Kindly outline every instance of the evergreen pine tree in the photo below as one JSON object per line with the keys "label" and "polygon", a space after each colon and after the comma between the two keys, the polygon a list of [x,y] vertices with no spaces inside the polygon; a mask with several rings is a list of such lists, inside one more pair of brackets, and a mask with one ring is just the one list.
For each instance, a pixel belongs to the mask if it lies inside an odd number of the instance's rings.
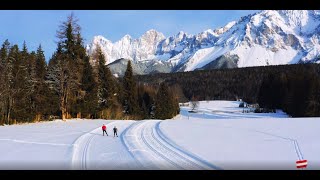
{"label": "evergreen pine tree", "polygon": [[137,88],[138,90],[138,96],[137,100],[138,98],[139,110],[140,108],[139,116],[145,119],[149,117],[149,109],[148,111],[149,102],[147,101],[150,101],[150,96],[146,90],[144,85],[139,83]]}
{"label": "evergreen pine tree", "polygon": [[36,54],[36,73],[40,80],[41,79],[43,82],[45,79],[47,69],[47,65],[45,60],[44,51],[43,52],[42,48],[41,44],[40,44],[37,49]]}
{"label": "evergreen pine tree", "polygon": [[27,112],[31,110],[27,108],[29,101],[29,97],[30,93],[28,90],[29,85],[28,78],[28,61],[29,55],[27,51],[25,44],[23,48],[23,49],[20,53],[18,46],[14,45],[9,53],[9,58],[11,62],[12,60],[13,65],[12,74],[11,89],[10,87],[12,101],[11,102],[12,107],[11,111],[12,117],[10,118],[20,121],[27,120],[25,121],[30,121],[32,116],[30,115],[32,114]]}
{"label": "evergreen pine tree", "polygon": [[108,116],[105,112],[106,109],[110,109],[111,108],[115,105],[117,100],[114,96],[115,96],[115,85],[113,77],[110,70],[108,66],[105,65],[106,61],[104,56],[99,46],[96,51],[96,53],[98,60],[98,105],[100,112],[100,117],[103,118],[110,118],[110,114],[109,112],[109,117],[106,116]]}
{"label": "evergreen pine tree", "polygon": [[7,120],[8,100],[7,101],[9,94],[9,84],[8,77],[10,64],[8,62],[8,55],[10,48],[10,44],[8,40],[4,40],[6,41],[2,44],[0,51],[0,95],[0,124],[3,124],[8,121]]}
{"label": "evergreen pine tree", "polygon": [[[28,109],[30,117],[29,118],[29,122],[30,120],[34,120],[36,119],[35,117],[37,113],[36,106],[36,98],[38,98],[38,91],[40,87],[38,86],[39,82],[39,79],[37,78],[36,63],[36,53],[33,51],[32,51],[29,56],[26,63],[27,63],[27,74],[26,89],[25,94],[27,101],[27,105],[26,109]],[[43,106],[46,104],[42,104]]]}
{"label": "evergreen pine tree", "polygon": [[81,106],[79,102],[83,100],[85,93],[81,88],[82,77],[83,69],[85,58],[85,49],[83,46],[82,39],[80,33],[81,27],[77,24],[77,20],[72,13],[66,21],[61,24],[60,28],[57,32],[57,36],[59,39],[58,46],[57,50],[52,58],[52,63],[49,63],[50,71],[48,75],[51,82],[51,86],[54,85],[59,97],[61,114],[63,120],[64,119],[69,118],[73,116],[81,116]]}
{"label": "evergreen pine tree", "polygon": [[131,62],[130,60],[127,65],[127,68],[125,74],[123,78],[124,96],[124,103],[123,101],[125,113],[128,115],[135,115],[139,114],[138,110],[137,95],[137,89],[135,80],[133,76],[133,72]]}
{"label": "evergreen pine tree", "polygon": [[[11,122],[13,108],[14,96],[15,92],[13,88],[14,77],[14,66],[16,58],[17,58],[20,56],[18,55],[19,51],[18,46],[14,45],[8,49],[8,53],[4,69],[4,74],[3,95],[4,115],[4,121],[6,124],[10,124]],[[4,47],[3,45],[2,52],[6,51],[3,49],[5,48],[9,48],[9,47]]]}
{"label": "evergreen pine tree", "polygon": [[165,82],[163,82],[161,83],[156,96],[155,109],[155,118],[160,119],[168,119],[172,118],[172,112],[171,114],[172,109],[169,108],[172,108],[169,90],[169,88]]}
{"label": "evergreen pine tree", "polygon": [[81,89],[85,92],[84,97],[82,101],[81,108],[82,116],[87,118],[91,118],[96,116],[96,112],[98,107],[97,88],[97,84],[95,80],[93,75],[93,71],[89,61],[89,59],[87,56],[84,61],[84,66],[81,84]]}
{"label": "evergreen pine tree", "polygon": [[53,108],[50,104],[54,103],[52,101],[56,98],[52,91],[49,87],[48,83],[46,82],[47,66],[45,59],[44,53],[40,44],[36,51],[35,58],[35,65],[34,63],[36,75],[34,79],[35,85],[35,99],[34,97],[35,105],[35,111],[36,115],[35,120],[38,121],[45,118],[46,116],[50,115]]}

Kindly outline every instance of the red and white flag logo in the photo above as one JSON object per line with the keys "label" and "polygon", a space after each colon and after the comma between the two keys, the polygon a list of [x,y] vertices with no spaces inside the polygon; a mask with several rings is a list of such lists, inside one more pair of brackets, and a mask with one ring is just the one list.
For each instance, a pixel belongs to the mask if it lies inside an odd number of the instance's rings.
{"label": "red and white flag logo", "polygon": [[306,168],[307,166],[307,160],[298,160],[300,161],[296,161],[296,164],[297,168]]}

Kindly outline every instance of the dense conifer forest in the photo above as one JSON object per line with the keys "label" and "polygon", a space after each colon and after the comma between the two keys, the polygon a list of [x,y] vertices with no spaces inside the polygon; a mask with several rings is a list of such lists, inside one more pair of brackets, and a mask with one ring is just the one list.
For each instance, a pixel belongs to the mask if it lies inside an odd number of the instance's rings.
{"label": "dense conifer forest", "polygon": [[169,73],[163,73],[137,76],[138,82],[155,85],[161,82],[165,82],[170,86],[175,87],[176,92],[181,92],[178,97],[180,102],[185,102],[190,100],[194,97],[199,100],[231,100],[242,99],[249,103],[259,103],[260,107],[266,108],[270,111],[277,109],[282,109],[290,115],[294,117],[316,116],[320,116],[320,64],[296,64],[294,65],[285,65],[258,67],[253,67],[230,69],[208,70],[202,70],[189,72]]}

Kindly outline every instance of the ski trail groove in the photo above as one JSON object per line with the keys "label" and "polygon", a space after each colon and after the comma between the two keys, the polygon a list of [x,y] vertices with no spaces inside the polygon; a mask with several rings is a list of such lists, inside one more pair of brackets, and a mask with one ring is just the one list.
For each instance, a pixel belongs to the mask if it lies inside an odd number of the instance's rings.
{"label": "ski trail groove", "polygon": [[88,151],[90,144],[90,143],[95,136],[96,135],[92,135],[87,141],[85,145],[82,157],[82,169],[85,170],[87,169],[87,161]]}
{"label": "ski trail groove", "polygon": [[[146,128],[148,127],[144,126],[144,127],[141,134],[141,138],[147,147],[159,156],[176,167],[176,168],[180,169],[184,169],[183,167],[171,160],[168,156],[169,152],[164,152],[163,148],[165,148],[165,146],[162,146],[162,148],[160,143],[160,147],[155,144],[152,141],[149,143],[146,138]],[[161,149],[162,149],[162,152],[158,150]],[[165,155],[162,153],[166,153],[166,155]],[[149,137],[149,141],[151,140]]]}
{"label": "ski trail groove", "polygon": [[137,160],[133,153],[133,149],[132,151],[129,146],[130,146],[127,139],[125,139],[125,137],[129,137],[133,135],[128,135],[128,131],[129,133],[134,127],[139,125],[142,121],[134,123],[133,123],[123,131],[120,135],[120,139],[127,152],[129,153],[132,158],[136,160],[135,162],[139,165],[137,166],[144,167],[140,162],[140,161]]}
{"label": "ski trail groove", "polygon": [[[172,151],[180,157],[187,160],[189,162],[195,166],[199,167],[201,169],[212,169],[221,170],[223,169],[219,167],[210,163],[191,153],[185,150],[170,140],[160,129],[160,125],[161,121],[159,122],[157,122],[155,126],[155,130],[158,136],[161,140],[167,144],[166,148],[170,147],[174,149],[174,151]],[[152,133],[154,137],[154,133],[152,131]],[[157,140],[159,142],[160,142],[158,138]],[[187,158],[184,157],[189,157]]]}
{"label": "ski trail groove", "polygon": [[303,156],[302,151],[301,153],[300,147],[297,140],[296,139],[294,140],[296,144],[296,148],[298,151],[300,155],[300,159],[298,160],[303,160],[304,159]]}
{"label": "ski trail groove", "polygon": [[[142,121],[135,123],[126,129],[122,136],[122,140],[127,150],[131,153],[132,157],[143,165],[142,167],[149,169],[186,169],[190,170],[213,169],[222,169],[217,167],[186,151],[181,148],[177,147],[164,138],[159,128],[159,124],[160,122],[152,120]],[[140,150],[138,151],[132,151],[134,150]]]}
{"label": "ski trail groove", "polygon": [[[164,148],[172,152],[175,156],[180,158],[181,160],[186,161],[186,163],[198,168],[199,169],[208,169],[200,165],[196,162],[193,162],[196,160],[194,160],[195,158],[191,156],[186,154],[185,151],[180,151],[174,146],[165,141],[162,141],[166,143],[162,143],[159,139],[155,137],[154,131],[151,131],[151,134],[154,139],[160,144],[162,144]],[[156,130],[158,137],[160,137],[161,140],[163,140],[157,131],[158,130]],[[159,122],[158,122],[155,127],[156,127]],[[189,159],[191,158],[192,160]]]}
{"label": "ski trail groove", "polygon": [[[72,154],[71,165],[71,169],[77,170],[82,169],[84,170],[87,169],[87,165],[88,161],[87,161],[89,150],[90,144],[92,140],[95,136],[94,132],[99,131],[101,127],[98,127],[82,135],[75,140],[73,144]],[[105,123],[108,125],[114,124],[116,122],[108,122],[110,123]]]}
{"label": "ski trail groove", "polygon": [[300,147],[297,140],[292,138],[284,137],[277,135],[261,131],[259,131],[253,130],[256,132],[264,134],[271,136],[272,136],[283,139],[290,141],[293,143],[295,151],[299,160],[303,160],[303,155],[300,149]]}

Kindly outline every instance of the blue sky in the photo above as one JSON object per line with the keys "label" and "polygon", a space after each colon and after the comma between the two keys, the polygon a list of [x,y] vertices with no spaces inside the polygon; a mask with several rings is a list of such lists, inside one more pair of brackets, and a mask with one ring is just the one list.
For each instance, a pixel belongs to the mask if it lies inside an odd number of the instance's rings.
{"label": "blue sky", "polygon": [[257,12],[256,10],[167,10],[96,10],[59,10],[55,11],[51,10],[0,10],[0,20],[1,24],[0,31],[0,41],[1,45],[7,38],[13,44],[18,44],[20,48],[25,40],[29,50],[35,50],[41,42],[45,53],[47,61],[56,49],[56,32],[61,22],[65,21],[67,16],[72,12],[78,17],[80,26],[82,27],[82,35],[85,40],[85,44],[89,43],[95,35],[101,35],[114,42],[118,40],[125,35],[128,34],[135,38],[139,38],[146,30],[153,29],[163,33],[167,37],[176,34],[181,30],[190,34],[195,34],[205,30],[220,27],[233,20],[237,20],[242,16]]}

